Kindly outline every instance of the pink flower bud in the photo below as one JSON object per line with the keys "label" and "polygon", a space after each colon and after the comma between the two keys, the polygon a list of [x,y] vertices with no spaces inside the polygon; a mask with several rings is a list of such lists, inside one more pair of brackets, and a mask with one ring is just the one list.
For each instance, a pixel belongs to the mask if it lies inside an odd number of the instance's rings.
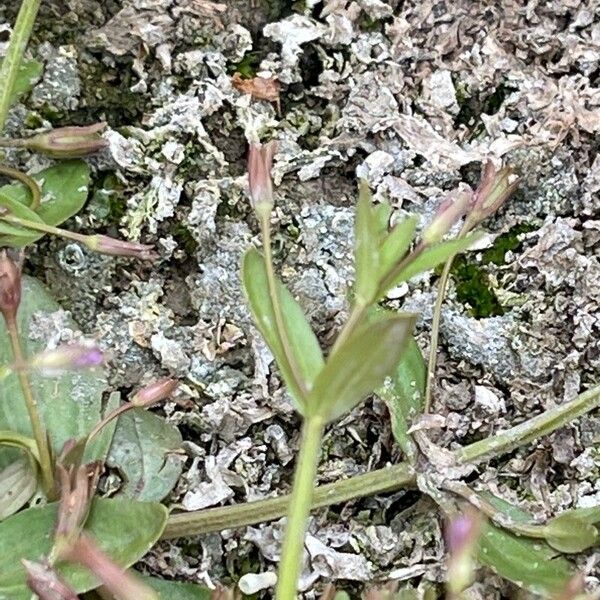
{"label": "pink flower bud", "polygon": [[41,353],[33,357],[26,366],[40,370],[43,374],[50,375],[59,375],[65,371],[79,370],[93,368],[104,364],[104,354],[96,345],[88,346],[81,344],[61,345],[55,349]]}
{"label": "pink flower bud", "polygon": [[272,141],[265,145],[255,144],[250,144],[248,159],[248,166],[249,188],[252,205],[255,211],[266,213],[270,212],[274,204],[273,195],[273,188],[271,174],[273,156],[276,150],[276,143]]}
{"label": "pink flower bud", "polygon": [[507,166],[498,171],[492,161],[488,160],[484,165],[479,185],[473,194],[473,198],[468,218],[470,228],[475,226],[497,211],[507,200],[514,192],[518,185],[519,179]]}
{"label": "pink flower bud", "polygon": [[101,137],[101,133],[106,127],[106,123],[100,123],[81,127],[74,126],[55,129],[20,141],[20,145],[53,158],[73,158],[85,156],[99,151],[107,146],[107,141]]}
{"label": "pink flower bud", "polygon": [[475,566],[474,555],[481,531],[482,525],[482,518],[480,514],[472,509],[463,513],[455,515],[448,524],[445,530],[445,538],[449,554],[448,561],[448,588],[453,595],[458,594],[471,584],[475,573]]}
{"label": "pink flower bud", "polygon": [[137,258],[144,260],[150,260],[156,258],[156,253],[154,253],[152,245],[146,245],[113,238],[103,235],[92,235],[85,238],[82,242],[89,249],[103,254]]}
{"label": "pink flower bud", "polygon": [[177,380],[169,378],[163,378],[143,388],[136,393],[131,400],[131,404],[137,407],[147,408],[167,398],[178,388],[179,384]]}
{"label": "pink flower bud", "polygon": [[41,600],[78,600],[77,594],[59,575],[50,564],[43,564],[23,559],[21,561],[27,573],[27,585],[37,596]]}
{"label": "pink flower bud", "polygon": [[436,214],[433,219],[423,232],[422,239],[425,244],[433,244],[439,242],[464,215],[468,209],[472,198],[472,191],[467,185],[462,187],[448,195],[441,203]]}
{"label": "pink flower bud", "polygon": [[4,251],[0,255],[0,311],[7,323],[15,322],[17,313],[21,298],[21,271],[14,261]]}

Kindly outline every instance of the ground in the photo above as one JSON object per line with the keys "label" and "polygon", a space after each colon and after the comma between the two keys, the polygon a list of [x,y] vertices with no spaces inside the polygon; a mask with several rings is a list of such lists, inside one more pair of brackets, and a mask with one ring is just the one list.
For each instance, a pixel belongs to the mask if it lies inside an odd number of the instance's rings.
{"label": "ground", "polygon": [[[182,431],[187,461],[167,504],[186,511],[288,492],[300,426],[265,344],[254,328],[241,291],[238,272],[242,252],[259,238],[246,193],[245,159],[248,141],[277,139],[274,239],[277,269],[306,310],[324,346],[328,346],[347,312],[347,292],[352,280],[352,230],[357,177],[365,177],[377,197],[391,200],[395,221],[412,212],[427,220],[445,193],[462,181],[475,186],[483,160],[490,155],[511,165],[522,177],[518,192],[497,217],[487,221],[481,249],[469,253],[456,265],[443,314],[434,411],[446,418],[436,441],[448,447],[473,441],[572,398],[600,377],[599,306],[600,298],[600,242],[598,133],[600,129],[600,12],[594,0],[421,2],[389,0],[230,1],[227,5],[205,0],[46,0],[43,5],[29,53],[45,63],[43,79],[25,103],[12,108],[7,132],[22,135],[37,127],[108,121],[110,148],[93,160],[93,191],[84,211],[68,223],[70,229],[106,232],[155,244],[160,258],[144,265],[94,255],[69,242],[44,240],[29,250],[27,267],[88,332],[113,353],[110,380],[114,388],[125,392],[161,373],[178,377],[190,402],[185,409],[169,403],[164,412]],[[440,525],[431,504],[414,492],[400,492],[315,512],[312,519],[303,582],[309,599],[329,580],[351,589],[391,575],[440,580],[443,558]],[[593,414],[543,440],[480,468],[478,484],[544,518],[566,509],[600,503],[598,443],[600,420]],[[244,573],[273,571],[283,524],[278,522],[158,545],[140,568],[171,577],[193,581],[231,583]],[[327,431],[318,481],[333,481],[399,460],[384,404],[373,398]],[[419,312],[418,343],[427,352],[436,273],[394,291],[388,305]],[[232,74],[273,77],[281,83],[280,106],[242,93],[232,85]],[[508,584],[483,573],[472,598],[500,599]],[[9,152],[9,163],[36,171],[47,163],[23,150]],[[17,6],[0,3],[0,24],[13,22]]]}

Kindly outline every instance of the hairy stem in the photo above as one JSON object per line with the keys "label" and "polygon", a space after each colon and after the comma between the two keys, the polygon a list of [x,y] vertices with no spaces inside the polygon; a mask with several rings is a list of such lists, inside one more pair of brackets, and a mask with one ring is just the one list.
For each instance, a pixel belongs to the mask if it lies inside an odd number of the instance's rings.
{"label": "hairy stem", "polygon": [[260,225],[263,244],[264,259],[270,296],[278,332],[281,342],[288,368],[292,374],[294,379],[294,385],[300,398],[306,398],[308,391],[294,356],[288,334],[283,317],[278,286],[274,272],[271,245],[271,229],[269,219],[271,214],[263,210],[260,214]]}
{"label": "hairy stem", "polygon": [[279,565],[276,595],[276,600],[292,600],[296,597],[298,581],[302,567],[303,551],[307,522],[310,513],[319,456],[324,425],[322,418],[318,416],[310,416],[304,420],[303,426],[300,452],[296,466],[292,492],[288,506],[287,519],[281,557]]}
{"label": "hairy stem", "polygon": [[0,220],[26,228],[61,237],[78,242],[83,243],[89,238],[87,236],[52,226],[42,222],[33,221],[15,216],[11,214],[0,214]]}
{"label": "hairy stem", "polygon": [[[167,524],[161,539],[169,539],[241,527],[281,518],[285,515],[292,496],[287,495],[235,505],[170,515]],[[355,476],[344,480],[315,487],[310,510],[314,510],[358,498],[415,486],[415,474],[409,463],[402,463]]]}
{"label": "hairy stem", "polygon": [[27,174],[4,165],[0,165],[0,175],[4,175],[11,178],[16,179],[27,186],[32,196],[31,202],[29,208],[34,211],[38,209],[41,203],[41,193],[40,188],[37,182]]}
{"label": "hairy stem", "polygon": [[11,35],[9,44],[6,55],[0,68],[0,132],[4,127],[11,102],[11,98],[24,53],[32,31],[40,4],[42,0],[23,0],[20,10]]}
{"label": "hairy stem", "polygon": [[[34,438],[36,442],[39,460],[43,489],[49,499],[53,499],[55,491],[52,463],[49,445],[47,435],[40,416],[37,401],[35,397],[27,373],[21,369],[16,372],[25,402]],[[7,331],[9,335],[13,356],[15,363],[20,364],[24,363],[24,356],[20,340],[17,323],[14,319],[6,320]]]}
{"label": "hairy stem", "polygon": [[[600,384],[585,392],[567,404],[559,406],[492,437],[469,445],[454,452],[458,462],[475,464],[501,455],[542,436],[549,434],[600,405]],[[280,518],[285,515],[290,501],[290,494],[280,497],[237,505],[171,515],[162,536],[166,539],[195,535],[255,524]],[[401,463],[342,481],[315,487],[311,505],[312,510],[366,496],[370,496],[415,486],[415,472],[408,463]]]}
{"label": "hairy stem", "polygon": [[497,433],[483,440],[473,443],[454,452],[460,464],[468,463],[475,464],[509,452],[538,438],[549,434],[575,420],[600,405],[600,384],[582,393],[573,400],[557,406],[505,431]]}

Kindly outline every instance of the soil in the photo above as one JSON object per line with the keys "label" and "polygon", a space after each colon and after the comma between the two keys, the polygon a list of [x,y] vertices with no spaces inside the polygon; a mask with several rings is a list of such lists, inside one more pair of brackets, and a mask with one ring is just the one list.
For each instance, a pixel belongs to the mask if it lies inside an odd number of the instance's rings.
{"label": "soil", "polygon": [[[160,257],[150,264],[100,257],[62,240],[44,240],[28,250],[27,267],[86,331],[112,352],[110,384],[123,393],[164,373],[180,379],[189,408],[168,404],[163,412],[183,433],[187,463],[166,504],[187,511],[272,496],[289,491],[300,424],[269,353],[253,325],[241,290],[238,272],[242,252],[259,237],[247,196],[245,162],[248,142],[276,139],[274,239],[276,268],[305,309],[324,347],[328,347],[347,313],[347,298],[352,279],[353,219],[358,176],[367,180],[376,197],[391,201],[394,221],[415,212],[426,222],[445,194],[461,181],[475,186],[486,156],[509,163],[522,178],[518,191],[500,213],[485,223],[485,244],[456,263],[443,312],[434,412],[446,418],[435,442],[448,448],[480,439],[572,398],[600,379],[600,239],[598,134],[600,130],[600,11],[595,0],[438,1],[349,0],[232,0],[225,5],[207,0],[46,0],[43,4],[29,53],[46,64],[42,80],[28,98],[12,109],[7,130],[24,137],[35,128],[108,121],[110,148],[91,160],[94,186],[85,210],[66,224],[75,231],[98,231],[155,244]],[[302,582],[308,598],[316,598],[328,581],[352,592],[388,578],[442,581],[444,558],[441,523],[431,501],[413,491],[401,491],[314,512]],[[558,432],[479,469],[475,489],[492,491],[543,520],[567,508],[599,505],[599,417],[592,413]],[[163,577],[197,582],[233,584],[245,573],[275,571],[283,523],[273,523],[159,544],[139,567]],[[318,479],[323,484],[400,461],[384,404],[374,397],[327,431]],[[420,312],[417,340],[426,353],[438,272],[398,289],[388,306]],[[233,73],[277,79],[281,105],[244,94],[231,84]],[[512,586],[484,570],[470,597],[492,600],[511,594]],[[47,164],[23,150],[8,153],[8,164],[35,171]],[[18,3],[0,2],[0,23],[13,23]],[[596,588],[600,573],[588,568],[588,584]]]}

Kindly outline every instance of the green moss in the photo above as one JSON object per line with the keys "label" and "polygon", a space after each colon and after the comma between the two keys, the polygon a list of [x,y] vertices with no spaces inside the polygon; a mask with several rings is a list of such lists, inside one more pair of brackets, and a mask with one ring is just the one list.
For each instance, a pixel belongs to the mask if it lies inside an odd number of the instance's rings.
{"label": "green moss", "polygon": [[249,79],[255,77],[262,58],[262,52],[254,51],[249,51],[244,56],[240,62],[228,64],[228,69],[231,74],[238,73],[244,78]]}
{"label": "green moss", "polygon": [[119,224],[126,212],[127,205],[122,184],[113,173],[108,173],[101,179],[101,183],[93,188],[89,208],[90,212],[97,218],[108,224]]}
{"label": "green moss", "polygon": [[198,247],[198,242],[193,237],[190,231],[181,223],[173,223],[170,229],[170,233],[178,243],[185,251],[189,255],[194,255]]}
{"label": "green moss", "polygon": [[502,315],[505,311],[489,281],[489,277],[484,268],[487,264],[501,265],[505,263],[505,256],[508,251],[517,251],[521,244],[519,236],[536,228],[532,224],[523,223],[514,227],[509,231],[497,237],[492,247],[484,251],[480,261],[475,262],[470,254],[461,255],[456,258],[451,272],[455,283],[457,298],[461,303],[469,307],[470,314],[477,318],[482,318]]}

